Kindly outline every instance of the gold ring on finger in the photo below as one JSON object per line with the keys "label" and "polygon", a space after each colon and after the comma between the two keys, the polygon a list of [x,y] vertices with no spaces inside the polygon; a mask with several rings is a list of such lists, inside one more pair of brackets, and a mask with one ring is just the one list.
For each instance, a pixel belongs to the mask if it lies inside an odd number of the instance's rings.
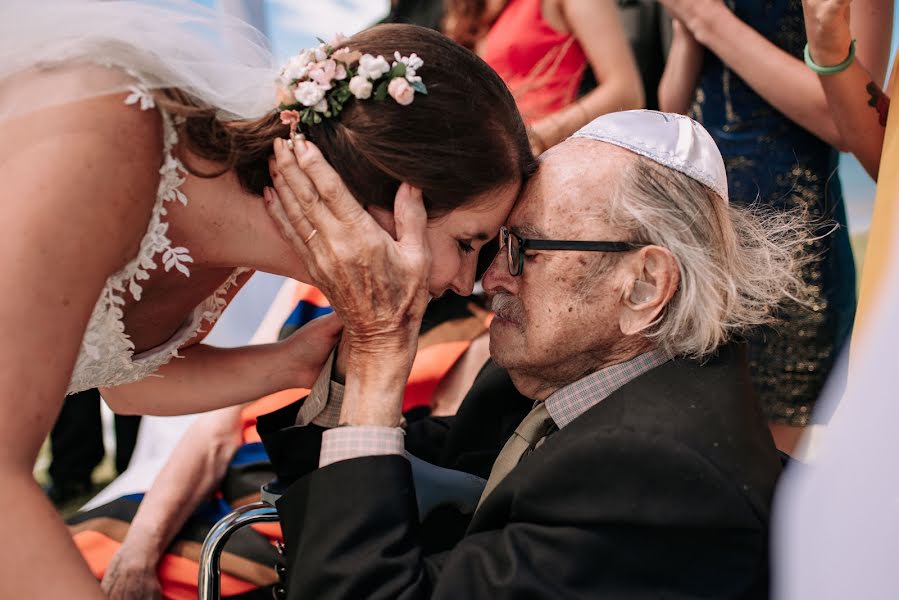
{"label": "gold ring on finger", "polygon": [[310,240],[314,238],[317,234],[318,233],[317,229],[313,229],[311,233],[303,240],[304,245],[309,243]]}

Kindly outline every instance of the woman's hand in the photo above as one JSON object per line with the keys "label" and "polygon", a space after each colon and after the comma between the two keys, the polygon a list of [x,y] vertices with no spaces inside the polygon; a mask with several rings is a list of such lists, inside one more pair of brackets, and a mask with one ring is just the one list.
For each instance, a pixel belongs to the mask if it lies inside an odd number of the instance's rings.
{"label": "woman's hand", "polygon": [[706,25],[715,22],[717,13],[722,9],[729,11],[721,0],[659,0],[669,14],[675,21],[679,21],[689,34],[698,38]]}
{"label": "woman's hand", "polygon": [[848,56],[852,35],[850,27],[850,8],[851,0],[803,0],[803,11],[810,54],[815,63],[824,66],[832,66],[842,63]]}
{"label": "woman's hand", "polygon": [[539,122],[527,128],[527,134],[531,150],[535,157],[539,156],[550,147],[544,136],[545,131],[545,127],[541,127],[540,122]]}
{"label": "woman's hand", "polygon": [[284,366],[289,372],[289,378],[294,382],[293,387],[311,389],[338,340],[343,326],[337,314],[332,313],[316,318],[308,323],[279,343],[285,350],[285,356]]}
{"label": "woman's hand", "polygon": [[157,563],[157,556],[147,548],[129,545],[126,537],[126,541],[113,556],[107,568],[101,583],[101,588],[109,600],[129,600],[137,598],[152,600],[158,600],[162,598],[161,586],[156,573]]}
{"label": "woman's hand", "polygon": [[[394,426],[399,422],[402,393],[415,354],[420,323],[428,300],[428,277],[431,257],[425,238],[427,219],[421,192],[406,184],[401,185],[396,196],[394,211],[396,241],[366,212],[313,144],[298,139],[292,152],[283,140],[275,140],[276,164],[271,165],[274,188],[265,190],[266,206],[285,238],[305,263],[313,283],[324,293],[344,325],[343,342],[347,347],[347,393],[344,406],[345,423]],[[362,390],[385,399],[377,404],[356,404],[352,390]]]}

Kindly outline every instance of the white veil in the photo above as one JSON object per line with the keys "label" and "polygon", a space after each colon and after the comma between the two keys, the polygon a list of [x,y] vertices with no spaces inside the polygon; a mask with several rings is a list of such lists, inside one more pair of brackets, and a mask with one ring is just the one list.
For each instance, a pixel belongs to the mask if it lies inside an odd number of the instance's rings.
{"label": "white veil", "polygon": [[232,16],[209,9],[188,0],[64,0],[1,0],[0,5],[0,121],[40,109],[97,96],[126,92],[138,77],[148,89],[179,88],[205,103],[218,108],[222,118],[247,119],[259,117],[276,106],[275,87],[277,68],[264,36],[248,24]]}

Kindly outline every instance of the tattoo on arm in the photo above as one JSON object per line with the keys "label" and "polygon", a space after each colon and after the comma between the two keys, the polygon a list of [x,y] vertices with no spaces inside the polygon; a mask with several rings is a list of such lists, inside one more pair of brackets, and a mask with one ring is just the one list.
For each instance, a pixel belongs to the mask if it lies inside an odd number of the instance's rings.
{"label": "tattoo on arm", "polygon": [[886,127],[888,114],[890,105],[890,99],[873,81],[868,83],[866,89],[870,96],[868,105],[874,108],[878,112],[879,118],[879,122],[882,127]]}

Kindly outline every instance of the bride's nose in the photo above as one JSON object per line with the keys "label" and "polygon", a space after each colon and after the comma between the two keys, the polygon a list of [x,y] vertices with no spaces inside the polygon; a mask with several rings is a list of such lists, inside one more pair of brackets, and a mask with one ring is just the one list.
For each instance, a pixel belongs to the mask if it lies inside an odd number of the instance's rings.
{"label": "bride's nose", "polygon": [[457,294],[461,296],[470,296],[473,290],[476,268],[476,260],[474,264],[467,264],[462,267],[454,280],[450,284],[450,288]]}

